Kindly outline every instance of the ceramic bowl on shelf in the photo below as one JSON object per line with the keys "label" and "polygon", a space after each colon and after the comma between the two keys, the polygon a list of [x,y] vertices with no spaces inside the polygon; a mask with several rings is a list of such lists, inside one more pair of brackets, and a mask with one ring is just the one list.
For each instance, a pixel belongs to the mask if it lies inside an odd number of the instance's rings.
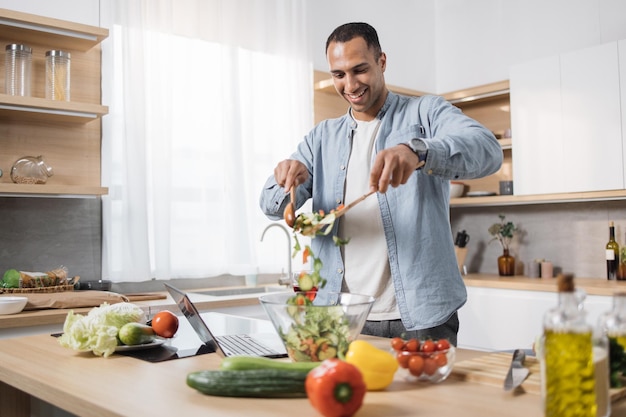
{"label": "ceramic bowl on shelf", "polygon": [[453,181],[450,182],[450,187],[449,198],[459,198],[463,196],[465,189],[465,184],[461,182]]}
{"label": "ceramic bowl on shelf", "polygon": [[4,296],[0,295],[0,315],[16,314],[22,311],[25,307],[29,298],[20,296]]}
{"label": "ceramic bowl on shelf", "polygon": [[260,296],[259,299],[281,339],[291,360],[295,362],[316,362],[343,355],[347,352],[350,343],[358,337],[372,308],[375,298],[370,296],[346,293],[317,294],[312,302],[309,295],[305,292],[279,292]]}

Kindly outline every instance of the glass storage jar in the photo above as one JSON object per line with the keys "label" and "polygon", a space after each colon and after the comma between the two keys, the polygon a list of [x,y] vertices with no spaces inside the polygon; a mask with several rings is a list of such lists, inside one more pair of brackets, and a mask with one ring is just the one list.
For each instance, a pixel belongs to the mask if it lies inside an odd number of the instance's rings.
{"label": "glass storage jar", "polygon": [[32,52],[31,48],[25,45],[19,44],[10,44],[6,46],[5,63],[5,92],[7,95],[22,96],[30,96],[31,92],[31,78]]}
{"label": "glass storage jar", "polygon": [[70,60],[71,56],[69,52],[58,50],[51,50],[46,52],[46,82],[45,84],[46,98],[53,100],[70,101]]}
{"label": "glass storage jar", "polygon": [[53,171],[51,167],[46,164],[41,156],[34,157],[32,156],[26,156],[17,160],[12,167],[10,176],[13,182],[17,184],[45,184],[48,178],[53,175]]}

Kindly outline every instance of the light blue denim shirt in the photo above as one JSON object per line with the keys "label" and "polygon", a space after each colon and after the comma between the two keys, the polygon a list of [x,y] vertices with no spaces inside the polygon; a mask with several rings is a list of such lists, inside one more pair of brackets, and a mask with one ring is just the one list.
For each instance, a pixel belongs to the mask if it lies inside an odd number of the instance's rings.
{"label": "light blue denim shirt", "polygon": [[[377,193],[388,250],[390,268],[399,310],[404,326],[409,330],[425,329],[443,324],[466,302],[467,293],[457,265],[449,218],[449,181],[483,177],[496,172],[502,164],[502,149],[491,132],[439,96],[426,96],[418,98],[401,96],[390,92],[377,117],[381,120],[375,152],[421,137],[428,149],[425,166],[412,174],[407,183],[396,188],[390,187],[385,194]],[[321,122],[305,137],[291,157],[305,163],[310,175],[308,181],[297,188],[297,208],[313,197],[312,209],[328,212],[344,202],[344,188],[353,135],[356,124],[349,114]],[[323,262],[322,276],[328,280],[319,296],[323,298],[326,292],[337,292],[341,290],[344,271],[340,248],[334,245],[332,235],[337,234],[338,223],[331,234],[312,238],[312,250]],[[260,197],[261,210],[272,220],[279,220],[289,199],[283,188],[277,185],[272,174],[266,183]]]}

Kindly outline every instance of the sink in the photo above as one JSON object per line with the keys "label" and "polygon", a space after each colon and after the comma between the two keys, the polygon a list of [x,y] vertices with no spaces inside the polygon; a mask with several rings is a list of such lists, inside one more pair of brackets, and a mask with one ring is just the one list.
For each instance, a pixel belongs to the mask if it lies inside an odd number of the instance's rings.
{"label": "sink", "polygon": [[200,291],[194,291],[195,294],[200,294],[212,296],[231,296],[235,295],[258,294],[270,292],[274,292],[289,291],[290,289],[285,287],[271,286],[265,286],[263,287],[255,287],[233,288],[220,289]]}

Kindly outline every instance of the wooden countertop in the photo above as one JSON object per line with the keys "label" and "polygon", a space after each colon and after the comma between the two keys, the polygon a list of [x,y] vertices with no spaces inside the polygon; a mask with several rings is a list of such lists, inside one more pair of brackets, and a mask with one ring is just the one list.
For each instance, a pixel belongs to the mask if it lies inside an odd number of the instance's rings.
{"label": "wooden countertop", "polygon": [[[67,313],[72,309],[75,313],[86,314],[91,308],[58,309],[31,310],[11,315],[0,315],[0,330],[5,329],[36,326],[60,324],[64,323]],[[199,310],[206,310],[233,307],[239,307],[259,304],[258,295],[250,294],[235,296],[224,296],[216,297],[193,295],[196,290],[192,290],[192,299]],[[149,317],[162,310],[170,310],[176,313],[179,312],[178,308],[167,292],[155,292],[162,297],[154,300],[141,300],[135,301],[130,297],[132,302],[142,308]]]}
{"label": "wooden countertop", "polygon": [[[216,353],[158,363],[152,363],[126,356],[114,355],[108,358],[95,357],[90,353],[78,353],[60,346],[55,338],[44,334],[0,341],[0,416],[28,416],[29,393],[60,408],[82,417],[159,416],[196,416],[217,415],[225,417],[246,415],[265,416],[293,416],[295,411],[299,417],[320,417],[306,399],[260,399],[213,397],[204,395],[186,386],[185,379],[187,374],[193,371],[218,368],[221,359]],[[397,374],[394,382],[384,391],[367,393],[362,408],[357,412],[358,417],[433,415],[444,417],[479,417],[501,415],[525,417],[541,415],[540,395],[522,392],[506,393],[499,387],[451,378],[439,384],[431,385],[414,384],[403,381]],[[457,350],[457,362],[486,354],[477,351]],[[388,339],[361,336],[381,348],[388,348]]]}
{"label": "wooden countertop", "polygon": [[[467,287],[472,287],[493,288],[500,289],[551,292],[557,292],[556,282],[556,278],[531,278],[524,276],[502,277],[497,275],[485,274],[469,274],[462,277]],[[617,292],[622,291],[626,291],[626,281],[619,281],[594,278],[574,278],[575,286],[582,289],[589,295],[611,296]]]}
{"label": "wooden countertop", "polygon": [[[488,274],[470,274],[462,277],[467,287],[473,287],[550,292],[556,292],[556,279],[529,278],[524,276],[504,277]],[[0,330],[13,328],[57,324],[63,323],[69,309],[52,309],[27,311],[12,315],[0,315]],[[256,305],[258,293],[236,296],[207,297],[193,300],[201,310]],[[626,281],[611,281],[594,278],[576,278],[575,282],[577,286],[583,289],[590,295],[612,296],[615,292],[626,291]],[[145,310],[148,315],[152,315],[161,310],[168,309],[177,312],[177,308],[171,298],[164,292],[157,292],[156,294],[164,295],[162,299],[143,301],[132,301]],[[86,314],[91,308],[79,308],[73,310],[77,313]]]}

